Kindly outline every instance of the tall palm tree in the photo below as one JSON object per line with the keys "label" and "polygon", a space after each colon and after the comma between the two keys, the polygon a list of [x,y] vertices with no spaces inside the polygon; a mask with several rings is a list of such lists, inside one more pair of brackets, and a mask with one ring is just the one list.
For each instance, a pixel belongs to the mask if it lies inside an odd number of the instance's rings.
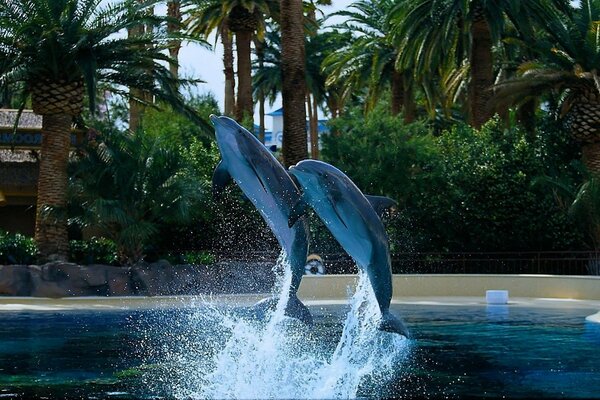
{"label": "tall palm tree", "polygon": [[279,6],[278,0],[191,0],[193,5],[189,12],[190,16],[187,21],[190,31],[206,36],[215,30],[221,31],[226,24],[227,29],[235,34],[237,58],[238,92],[236,103],[235,117],[240,121],[253,115],[252,83],[251,66],[251,46],[253,37],[256,33],[261,38],[265,30],[265,19],[269,17],[277,18]]}
{"label": "tall palm tree", "polygon": [[411,75],[408,71],[396,69],[396,60],[398,56],[398,48],[392,41],[390,33],[390,25],[387,19],[389,12],[393,9],[396,2],[392,0],[360,0],[351,4],[349,9],[333,14],[345,17],[346,21],[337,27],[343,32],[351,32],[355,35],[347,44],[331,54],[324,61],[323,67],[328,76],[327,81],[328,86],[340,85],[344,91],[344,99],[366,87],[366,102],[367,111],[373,107],[386,88],[391,88],[391,111],[395,116],[404,108],[404,118],[408,123],[414,119],[413,95],[410,91],[412,87]]}
{"label": "tall palm tree", "polygon": [[170,18],[167,26],[169,34],[174,37],[169,46],[169,52],[171,59],[175,61],[170,64],[170,73],[177,79],[179,75],[178,65],[178,57],[181,46],[181,40],[177,38],[181,27],[182,16],[181,9],[181,0],[171,0],[167,2],[167,16]]}
{"label": "tall palm tree", "polygon": [[[101,82],[110,84],[114,92],[127,95],[122,87],[137,88],[149,93],[158,100],[169,103],[191,117],[209,133],[213,130],[188,107],[178,93],[178,82],[164,65],[172,61],[164,52],[168,47],[169,39],[164,28],[164,18],[153,16],[145,12],[152,2],[139,3],[135,0],[104,6],[100,6],[101,0],[9,0],[0,3],[0,87],[22,82],[25,88],[20,107],[25,106],[26,96],[30,96],[34,112],[43,116],[41,155],[38,189],[35,235],[42,258],[66,258],[68,244],[66,218],[58,216],[54,220],[48,217],[47,208],[64,209],[66,205],[67,181],[67,169],[72,121],[82,111],[84,94],[87,93],[89,107],[94,112],[97,88]],[[120,33],[140,24],[154,26],[143,35],[126,37]]]}
{"label": "tall palm tree", "polygon": [[536,97],[553,92],[559,94],[562,100],[561,112],[571,133],[582,145],[583,160],[588,170],[594,176],[600,175],[600,78],[596,70],[600,64],[600,0],[582,0],[579,7],[568,13],[562,13],[550,7],[540,8],[539,20],[540,26],[546,34],[546,38],[527,44],[534,54],[538,54],[538,59],[522,64],[519,68],[520,76],[497,85],[497,101],[515,105],[522,99]]}
{"label": "tall palm tree", "polygon": [[302,0],[281,0],[280,4],[281,50],[281,64],[283,111],[283,137],[282,150],[283,160],[286,167],[293,165],[302,160],[308,158],[307,145],[305,97],[306,92],[305,61],[305,46],[303,4]]}
{"label": "tall palm tree", "polygon": [[449,57],[455,57],[457,65],[461,65],[464,60],[468,60],[469,69],[468,92],[468,101],[469,119],[472,126],[478,128],[492,116],[492,110],[489,103],[495,78],[492,47],[499,42],[505,27],[506,17],[519,29],[529,29],[532,20],[541,7],[547,5],[564,10],[568,7],[568,0],[533,0],[523,1],[513,0],[499,1],[477,0],[404,0],[399,2],[389,15],[397,45],[403,51],[400,59],[404,62],[414,63],[416,70],[421,73],[435,69]]}

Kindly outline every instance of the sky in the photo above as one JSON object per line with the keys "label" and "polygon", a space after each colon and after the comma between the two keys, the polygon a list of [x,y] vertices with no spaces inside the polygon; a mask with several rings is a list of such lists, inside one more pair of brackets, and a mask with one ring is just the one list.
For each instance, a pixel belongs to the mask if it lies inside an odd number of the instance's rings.
{"label": "sky", "polygon": [[[200,93],[211,92],[216,98],[222,111],[224,105],[224,81],[222,57],[223,49],[219,42],[214,50],[208,50],[196,44],[184,44],[180,52],[180,72],[182,76],[203,79],[206,83],[199,85],[198,89]],[[331,6],[322,6],[321,9],[326,15],[345,8],[354,1],[352,0],[333,0]],[[266,107],[267,113],[281,107],[281,98],[278,98],[276,102],[271,108],[267,102]],[[267,117],[265,123],[268,130],[271,126],[271,118]],[[258,108],[256,106],[255,121],[258,122]],[[155,10],[158,13],[165,13],[164,8]],[[214,44],[214,38],[210,38],[209,43]]]}

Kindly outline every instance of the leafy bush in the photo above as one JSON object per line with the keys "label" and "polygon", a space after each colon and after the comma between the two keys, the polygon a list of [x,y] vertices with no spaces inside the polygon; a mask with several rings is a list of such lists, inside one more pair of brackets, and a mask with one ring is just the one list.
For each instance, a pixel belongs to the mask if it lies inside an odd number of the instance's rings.
{"label": "leafy bush", "polygon": [[13,234],[6,232],[0,231],[0,265],[19,264],[30,264],[34,262],[36,257],[37,249],[34,239],[20,234]]}
{"label": "leafy bush", "polygon": [[198,252],[188,252],[183,255],[183,257],[185,264],[200,265],[209,265],[215,263],[215,257],[211,253],[204,251]]}
{"label": "leafy bush", "polygon": [[69,243],[69,257],[70,261],[83,265],[96,264],[103,264],[108,265],[115,264],[117,260],[117,245],[112,241],[105,238],[96,238],[94,237],[89,240],[71,240]]}
{"label": "leafy bush", "polygon": [[567,174],[579,180],[572,164],[579,156],[563,128],[548,117],[539,122],[537,139],[533,140],[518,128],[505,128],[500,120],[491,120],[478,131],[464,124],[457,124],[437,137],[430,134],[427,127],[421,123],[406,125],[399,119],[382,110],[376,110],[365,117],[359,112],[351,112],[331,123],[337,133],[324,139],[323,157],[347,173],[365,193],[390,196],[399,202],[399,211],[389,223],[389,228],[392,250],[396,252],[430,251],[435,252],[554,250],[575,250],[583,248],[584,241],[572,218],[557,204],[553,191],[534,184],[541,175]]}
{"label": "leafy bush", "polygon": [[185,158],[162,138],[147,134],[141,130],[135,134],[107,129],[91,144],[74,164],[70,179],[71,215],[70,222],[82,226],[93,226],[116,243],[120,263],[132,264],[143,258],[146,247],[157,240],[164,224],[186,224],[197,215],[202,206],[206,185],[196,179],[194,174],[187,173],[188,165]]}

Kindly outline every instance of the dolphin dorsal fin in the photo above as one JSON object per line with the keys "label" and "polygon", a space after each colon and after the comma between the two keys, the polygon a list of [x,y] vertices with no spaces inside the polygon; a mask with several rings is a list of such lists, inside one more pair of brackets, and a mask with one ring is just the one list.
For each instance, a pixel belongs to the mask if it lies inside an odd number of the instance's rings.
{"label": "dolphin dorsal fin", "polygon": [[290,228],[303,216],[307,214],[308,208],[306,203],[301,196],[299,197],[295,204],[292,206],[288,220],[288,225]]}
{"label": "dolphin dorsal fin", "polygon": [[223,160],[221,160],[218,164],[214,171],[212,181],[212,190],[213,198],[220,199],[221,195],[225,188],[232,180],[232,178]]}
{"label": "dolphin dorsal fin", "polygon": [[397,206],[397,202],[390,198],[383,196],[364,195],[370,203],[377,214],[381,219],[384,214],[389,208]]}

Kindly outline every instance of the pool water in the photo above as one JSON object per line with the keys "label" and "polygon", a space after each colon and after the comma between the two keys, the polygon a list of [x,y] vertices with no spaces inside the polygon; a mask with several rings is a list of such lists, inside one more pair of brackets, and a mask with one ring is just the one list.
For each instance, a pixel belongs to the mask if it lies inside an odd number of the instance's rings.
{"label": "pool water", "polygon": [[361,327],[348,328],[349,320],[357,323],[348,306],[311,307],[316,323],[312,331],[289,321],[283,326],[252,325],[245,308],[213,308],[200,303],[170,309],[105,311],[0,311],[0,398],[113,398],[117,399],[144,398],[302,397],[431,398],[499,397],[514,398],[600,398],[600,324],[585,322],[585,317],[598,311],[589,305],[553,306],[550,301],[547,307],[424,304],[395,304],[392,311],[403,316],[413,335],[412,340],[403,340],[386,332],[357,333]]}

